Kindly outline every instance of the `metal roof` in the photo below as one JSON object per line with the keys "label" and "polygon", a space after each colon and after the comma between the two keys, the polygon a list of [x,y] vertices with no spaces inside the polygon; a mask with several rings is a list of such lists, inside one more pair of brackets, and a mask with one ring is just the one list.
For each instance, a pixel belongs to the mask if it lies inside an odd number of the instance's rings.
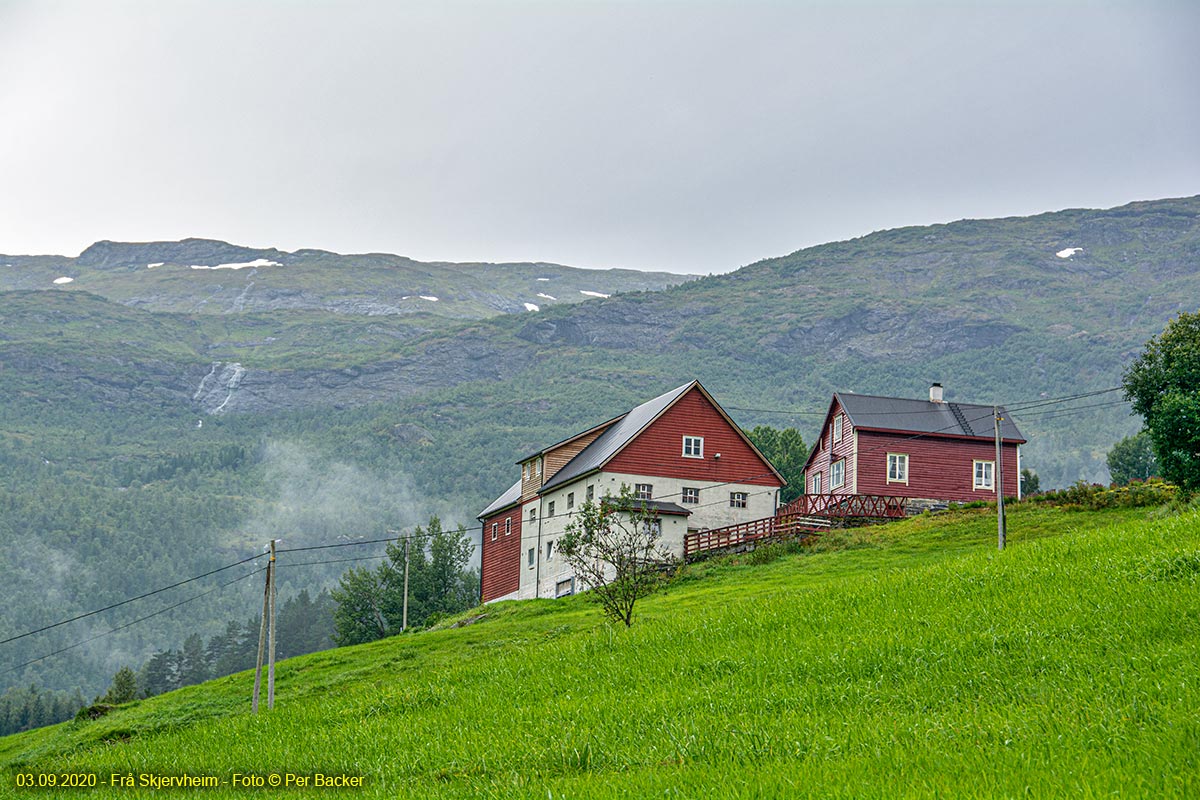
{"label": "metal roof", "polygon": [[[993,407],[989,405],[944,402],[841,393],[834,394],[855,428],[892,430],[922,434],[938,434],[948,436],[994,439],[993,418]],[[1026,441],[1006,410],[1000,406],[1002,438],[1009,441]]]}
{"label": "metal roof", "polygon": [[634,500],[630,505],[620,506],[618,510],[625,511],[639,511],[644,507],[646,511],[658,514],[689,516],[694,512],[686,508],[677,504],[665,501],[655,500]]}
{"label": "metal roof", "polygon": [[677,399],[698,383],[692,381],[644,403],[636,407],[615,421],[610,427],[570,461],[541,487],[542,492],[566,483],[599,468],[635,437]]}
{"label": "metal roof", "polygon": [[477,519],[483,519],[501,510],[513,505],[519,502],[521,495],[521,481],[519,478],[513,485],[487,507],[477,515]]}

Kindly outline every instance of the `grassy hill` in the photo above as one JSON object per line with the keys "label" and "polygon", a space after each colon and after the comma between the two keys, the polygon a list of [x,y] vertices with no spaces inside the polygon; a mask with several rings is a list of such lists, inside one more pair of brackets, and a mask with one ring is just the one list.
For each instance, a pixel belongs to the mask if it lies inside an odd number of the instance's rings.
{"label": "grassy hill", "polygon": [[[984,509],[925,517],[850,534],[798,553],[767,550],[690,567],[662,594],[643,602],[632,630],[607,625],[584,597],[494,605],[477,622],[294,659],[279,665],[277,708],[254,717],[247,710],[252,675],[246,673],[122,707],[99,720],[67,724],[0,739],[0,784],[14,788],[17,775],[55,773],[215,775],[225,783],[205,796],[240,797],[254,792],[230,787],[232,775],[352,774],[366,782],[354,797],[570,797],[723,796],[732,797],[1059,796],[1194,797],[1200,790],[1200,532],[1200,513],[1133,510],[1086,512],[1021,505],[1010,515],[1008,550],[996,553],[994,518]],[[89,796],[150,797],[156,791],[100,788]],[[18,796],[68,797],[79,791],[36,790]],[[284,792],[284,797],[317,794],[311,789]]]}

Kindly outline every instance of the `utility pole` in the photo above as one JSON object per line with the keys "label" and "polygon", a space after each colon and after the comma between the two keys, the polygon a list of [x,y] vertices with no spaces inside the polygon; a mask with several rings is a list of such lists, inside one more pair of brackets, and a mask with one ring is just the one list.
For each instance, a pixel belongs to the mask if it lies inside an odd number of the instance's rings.
{"label": "utility pole", "polygon": [[269,598],[271,590],[271,567],[267,566],[262,608],[260,619],[260,636],[257,650],[256,667],[252,701],[252,712],[257,714],[258,710],[264,657],[264,649],[267,633]]}
{"label": "utility pole", "polygon": [[404,579],[404,591],[402,617],[402,632],[406,631],[407,627],[408,603],[409,591],[409,560],[410,534],[405,534],[405,556]]}
{"label": "utility pole", "polygon": [[1000,424],[1002,420],[998,407],[994,405],[993,408],[995,439],[995,465],[996,473],[994,482],[997,494],[998,550],[1003,550],[1006,543],[1006,523],[1003,486],[1002,439],[1000,429]]}
{"label": "utility pole", "polygon": [[275,578],[276,556],[276,539],[272,539],[270,543],[270,558],[268,568],[268,583],[270,590],[269,612],[270,616],[269,631],[268,684],[268,709],[272,709],[274,704],[274,686],[276,643],[276,583]]}

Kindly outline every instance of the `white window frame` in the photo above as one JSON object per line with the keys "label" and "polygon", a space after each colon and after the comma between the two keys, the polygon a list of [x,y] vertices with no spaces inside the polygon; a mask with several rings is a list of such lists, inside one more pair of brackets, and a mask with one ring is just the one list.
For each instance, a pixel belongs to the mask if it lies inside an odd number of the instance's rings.
{"label": "white window frame", "polygon": [[634,491],[634,498],[638,500],[653,500],[653,485],[648,483],[636,483]]}
{"label": "white window frame", "polygon": [[[973,461],[973,489],[977,491],[984,491],[995,492],[995,460],[983,460],[977,459]],[[984,467],[983,473],[985,474],[981,475],[981,467]]]}
{"label": "white window frame", "polygon": [[816,495],[821,494],[822,478],[822,472],[818,471],[811,476],[810,490],[811,488],[810,494]]}
{"label": "white window frame", "polygon": [[553,559],[554,547],[554,540],[548,540],[546,543],[546,560],[548,561]]}
{"label": "white window frame", "polygon": [[845,458],[830,463],[830,491],[838,488],[842,488],[845,484]]}
{"label": "white window frame", "polygon": [[496,541],[498,537],[499,522],[493,522],[491,528],[491,541]]}
{"label": "white window frame", "polygon": [[748,504],[748,493],[743,491],[738,492],[730,492],[730,497],[729,504],[731,508],[747,508]]}
{"label": "white window frame", "polygon": [[699,504],[699,499],[700,489],[697,487],[683,487],[681,494],[681,502],[684,504]]}
{"label": "white window frame", "polygon": [[511,529],[512,517],[510,516],[505,518],[505,530],[504,535],[507,536],[511,534]]}
{"label": "white window frame", "polygon": [[[887,453],[887,483],[895,483],[908,484],[908,476],[909,456],[905,453]],[[893,477],[893,466],[895,466],[896,477]]]}
{"label": "white window frame", "polygon": [[840,413],[833,419],[833,437],[832,441],[835,443],[841,442],[843,437],[843,417]]}
{"label": "white window frame", "polygon": [[682,456],[686,458],[692,458],[703,459],[704,440],[703,437],[686,435],[682,437]]}

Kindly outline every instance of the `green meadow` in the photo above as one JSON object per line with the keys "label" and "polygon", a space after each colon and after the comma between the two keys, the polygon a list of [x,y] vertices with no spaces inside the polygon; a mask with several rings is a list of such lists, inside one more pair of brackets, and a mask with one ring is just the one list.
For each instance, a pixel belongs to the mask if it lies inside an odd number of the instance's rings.
{"label": "green meadow", "polygon": [[[1008,549],[997,553],[994,516],[985,509],[965,510],[831,535],[814,547],[776,546],[689,566],[663,592],[639,604],[632,629],[607,624],[587,598],[495,604],[463,616],[473,622],[289,660],[278,665],[276,708],[251,715],[249,672],[124,706],[97,720],[69,723],[0,739],[0,793],[29,797],[621,797],[1200,797],[1200,510],[1148,509],[1081,511],[1020,505],[1010,511]],[[113,775],[216,776],[218,788],[113,788]],[[96,775],[96,788],[21,789],[17,784],[69,775]],[[316,774],[360,776],[362,788],[315,788]],[[271,787],[289,774],[310,780],[307,788]],[[263,780],[262,788],[231,785],[235,774]]]}

